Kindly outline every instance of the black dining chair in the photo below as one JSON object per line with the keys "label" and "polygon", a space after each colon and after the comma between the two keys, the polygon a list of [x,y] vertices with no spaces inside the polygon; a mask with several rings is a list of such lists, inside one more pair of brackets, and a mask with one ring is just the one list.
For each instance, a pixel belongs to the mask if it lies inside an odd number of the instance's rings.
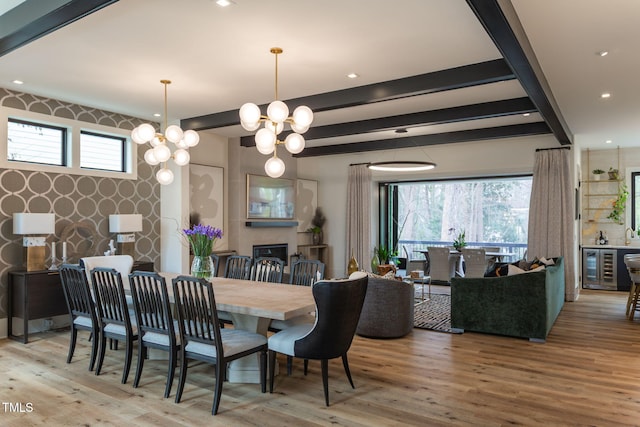
{"label": "black dining chair", "polygon": [[349,279],[330,281],[318,281],[312,285],[312,291],[316,306],[316,324],[294,326],[283,330],[271,336],[268,341],[269,350],[270,392],[273,392],[274,375],[276,353],[280,353],[290,356],[304,359],[304,373],[307,374],[308,360],[320,360],[325,400],[326,405],[329,406],[328,382],[328,360],[341,357],[345,371],[350,384],[354,388],[348,363],[347,354],[352,342],[359,320],[367,289],[368,279],[366,273],[356,272],[351,275]]}
{"label": "black dining chair", "polygon": [[219,256],[215,254],[211,254],[210,257],[212,259],[214,267],[212,268],[214,268],[212,276],[216,278],[219,274],[219,270],[220,258]]}
{"label": "black dining chair", "polygon": [[254,259],[251,275],[251,280],[255,281],[281,283],[284,269],[284,261],[278,258],[272,257],[262,257]]}
{"label": "black dining chair", "polygon": [[99,322],[97,316],[95,304],[92,298],[88,281],[84,269],[77,265],[64,264],[59,268],[59,273],[70,317],[70,330],[71,334],[67,362],[70,363],[74,354],[77,338],[78,330],[90,331],[90,339],[92,343],[89,366],[90,372],[94,369],[96,358],[98,352],[99,334]]}
{"label": "black dining chair", "polygon": [[137,327],[132,321],[125,295],[123,284],[120,273],[114,268],[96,267],[91,272],[93,291],[100,323],[100,338],[98,362],[95,371],[96,375],[100,374],[106,350],[106,338],[125,342],[125,358],[122,379],[122,384],[126,383],[130,369],[132,357],[134,341],[138,339]]}
{"label": "black dining chair", "polygon": [[179,325],[180,341],[182,345],[180,349],[180,371],[178,387],[175,402],[180,402],[185,383],[188,365],[187,359],[194,359],[215,365],[215,379],[212,415],[216,415],[218,411],[227,365],[231,361],[256,353],[260,354],[260,371],[261,391],[266,393],[266,361],[267,341],[266,336],[238,329],[221,329],[219,322],[212,284],[203,279],[187,276],[180,276],[172,280],[175,304]]}
{"label": "black dining chair", "polygon": [[295,285],[310,286],[315,282],[324,278],[324,274],[325,264],[317,260],[311,260],[301,259],[294,263],[291,267],[289,283]]}
{"label": "black dining chair", "polygon": [[238,255],[233,255],[228,257],[226,262],[225,267],[224,277],[227,278],[249,280],[251,272],[252,258],[248,256]]}
{"label": "black dining chair", "polygon": [[171,305],[168,294],[166,280],[157,273],[137,271],[129,275],[129,280],[138,331],[138,361],[133,385],[134,389],[138,387],[148,348],[160,349],[169,353],[169,360],[166,384],[164,395],[165,398],[169,397],[177,363],[179,344],[177,337],[178,331],[177,322],[174,322]]}

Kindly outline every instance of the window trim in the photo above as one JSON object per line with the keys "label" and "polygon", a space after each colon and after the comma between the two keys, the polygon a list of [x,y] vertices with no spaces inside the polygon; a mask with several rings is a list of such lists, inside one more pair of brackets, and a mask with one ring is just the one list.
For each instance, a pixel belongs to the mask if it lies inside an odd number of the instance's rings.
{"label": "window trim", "polygon": [[5,159],[11,164],[19,164],[24,163],[49,166],[63,167],[67,167],[67,159],[66,155],[68,147],[68,139],[69,129],[66,127],[54,125],[46,123],[38,122],[13,117],[9,117],[4,123],[7,123],[7,129],[6,148],[4,151],[4,156],[7,157],[8,153],[8,122],[36,127],[41,127],[59,131],[62,132],[60,152],[60,165],[40,162],[33,162],[22,160],[15,160]]}
{"label": "window trim", "polygon": [[122,154],[120,159],[121,169],[120,171],[115,171],[107,169],[93,168],[85,167],[81,166],[82,158],[79,159],[81,169],[86,170],[94,170],[116,172],[126,173],[127,165],[127,138],[122,136],[99,132],[92,130],[80,129],[80,146],[82,146],[82,134],[86,135],[98,137],[103,138],[108,138],[116,140],[119,140],[122,146]]}
{"label": "window trim", "polygon": [[[0,110],[0,148],[3,153],[0,157],[0,168],[6,169],[25,170],[55,173],[124,179],[137,179],[138,146],[131,139],[129,130],[54,116],[23,110],[11,108],[2,106]],[[7,160],[8,122],[9,118],[18,120],[33,121],[39,124],[68,128],[67,139],[66,166],[60,166]],[[92,169],[85,169],[80,167],[80,133],[84,130],[119,137],[126,138],[126,149],[124,153],[128,153],[125,166],[127,172],[120,172]]]}

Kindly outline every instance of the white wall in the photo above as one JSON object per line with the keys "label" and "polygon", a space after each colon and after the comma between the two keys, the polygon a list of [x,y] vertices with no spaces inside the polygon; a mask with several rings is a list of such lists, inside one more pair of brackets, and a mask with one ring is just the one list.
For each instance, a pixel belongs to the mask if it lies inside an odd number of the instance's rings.
{"label": "white wall", "polygon": [[[330,244],[328,277],[339,277],[346,274],[348,255],[346,251],[346,205],[348,168],[350,164],[374,161],[414,160],[433,161],[438,165],[434,170],[415,174],[396,174],[381,172],[374,172],[374,186],[372,194],[377,195],[377,181],[404,180],[472,176],[477,177],[529,173],[533,171],[534,155],[536,148],[554,148],[560,146],[551,135],[499,140],[452,144],[447,144],[409,149],[371,152],[358,154],[304,158],[298,159],[298,178],[318,180],[318,206],[323,209],[327,218],[324,234],[325,243]],[[378,224],[378,210],[377,199],[372,200],[372,224]],[[377,242],[377,227],[373,226],[371,240]]]}

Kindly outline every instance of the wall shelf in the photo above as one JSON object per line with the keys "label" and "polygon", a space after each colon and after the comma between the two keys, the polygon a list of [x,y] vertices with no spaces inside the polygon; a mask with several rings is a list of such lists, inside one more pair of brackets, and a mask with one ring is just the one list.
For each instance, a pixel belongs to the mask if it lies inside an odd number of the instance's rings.
{"label": "wall shelf", "polygon": [[246,221],[245,223],[246,227],[256,228],[279,227],[298,227],[298,221]]}

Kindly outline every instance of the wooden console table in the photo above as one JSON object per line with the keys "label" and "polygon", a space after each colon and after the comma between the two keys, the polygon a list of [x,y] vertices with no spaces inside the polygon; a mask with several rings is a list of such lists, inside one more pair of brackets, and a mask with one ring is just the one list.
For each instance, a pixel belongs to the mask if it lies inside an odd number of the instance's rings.
{"label": "wooden console table", "polygon": [[328,246],[327,244],[323,244],[315,245],[311,244],[309,245],[298,245],[298,251],[302,253],[307,259],[316,259],[326,264],[326,257],[325,250]]}

